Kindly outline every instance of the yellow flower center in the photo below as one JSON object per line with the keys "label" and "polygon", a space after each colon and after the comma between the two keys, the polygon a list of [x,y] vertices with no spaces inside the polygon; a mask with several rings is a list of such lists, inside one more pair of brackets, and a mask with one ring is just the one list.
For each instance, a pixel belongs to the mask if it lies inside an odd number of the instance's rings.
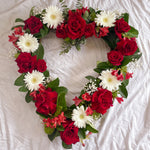
{"label": "yellow flower center", "polygon": [[33,84],[37,82],[37,79],[36,78],[32,78],[31,82],[33,83]]}
{"label": "yellow flower center", "polygon": [[108,19],[107,18],[103,18],[103,22],[107,23],[108,21]]}
{"label": "yellow flower center", "polygon": [[56,18],[56,15],[53,14],[49,17],[53,20],[57,19]]}
{"label": "yellow flower center", "polygon": [[82,113],[80,116],[80,119],[84,119],[84,115]]}
{"label": "yellow flower center", "polygon": [[112,79],[110,78],[108,78],[108,82],[112,82]]}
{"label": "yellow flower center", "polygon": [[25,44],[28,48],[31,44],[28,40]]}

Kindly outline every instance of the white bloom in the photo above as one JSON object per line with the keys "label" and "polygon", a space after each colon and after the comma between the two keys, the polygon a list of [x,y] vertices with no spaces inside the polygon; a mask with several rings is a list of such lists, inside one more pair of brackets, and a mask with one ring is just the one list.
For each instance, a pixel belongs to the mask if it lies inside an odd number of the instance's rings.
{"label": "white bloom", "polygon": [[23,53],[24,52],[28,52],[28,53],[36,51],[38,49],[39,45],[37,38],[33,37],[33,35],[31,34],[25,33],[27,34],[23,34],[25,35],[19,37],[19,42],[18,40],[17,44]]}
{"label": "white bloom", "polygon": [[43,82],[44,78],[44,77],[43,73],[39,72],[35,70],[31,73],[28,72],[25,76],[25,79],[24,80],[26,84],[27,88],[31,91],[40,89],[39,88],[39,84],[43,83],[44,81]]}
{"label": "white bloom", "polygon": [[101,13],[96,15],[95,21],[98,27],[100,25],[104,27],[113,27],[114,25],[115,19],[116,21],[116,17],[115,13],[111,12],[107,11],[109,12],[102,11]]}
{"label": "white bloom", "polygon": [[46,24],[47,24],[47,26],[52,28],[52,26],[55,30],[57,27],[57,26],[63,22],[63,18],[61,10],[57,7],[55,6],[49,6],[46,10],[46,12],[43,17],[43,23]]}
{"label": "white bloom", "polygon": [[86,127],[86,123],[92,122],[93,119],[92,116],[87,116],[85,110],[84,111],[84,106],[80,106],[82,107],[76,107],[78,108],[73,110],[72,119],[74,121],[74,125],[79,128],[85,128]]}
{"label": "white bloom", "polygon": [[101,74],[98,78],[101,80],[100,85],[101,86],[105,89],[108,89],[110,91],[117,90],[119,86],[120,84],[121,86],[121,81],[116,79],[118,78],[110,73],[113,71],[109,70],[105,70],[104,72],[103,70]]}

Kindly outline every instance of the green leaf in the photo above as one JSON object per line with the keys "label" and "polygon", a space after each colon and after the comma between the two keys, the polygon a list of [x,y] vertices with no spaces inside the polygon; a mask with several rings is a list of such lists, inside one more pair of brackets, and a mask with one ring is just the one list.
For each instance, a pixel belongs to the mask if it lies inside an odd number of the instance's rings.
{"label": "green leaf", "polygon": [[14,25],[11,29],[11,30],[15,30],[13,29],[19,27],[24,27],[24,25],[17,25],[15,27]]}
{"label": "green leaf", "polygon": [[91,76],[86,76],[85,78],[89,80],[90,80],[94,81],[95,79],[95,77]]}
{"label": "green leaf", "polygon": [[44,37],[49,33],[49,28],[45,25],[44,24],[42,29],[40,29],[40,32],[43,38]]}
{"label": "green leaf", "polygon": [[30,92],[28,92],[25,97],[26,102],[28,103],[32,101],[33,101],[33,99],[30,95]]}
{"label": "green leaf", "polygon": [[48,137],[52,142],[55,138],[56,137],[60,135],[60,134],[56,128],[55,131],[50,135],[48,135]]}
{"label": "green leaf", "polygon": [[61,112],[63,107],[61,106],[57,106],[56,111],[54,115],[54,117],[57,117]]}
{"label": "green leaf", "polygon": [[66,109],[68,110],[64,112],[64,116],[71,119],[72,117],[72,110],[70,109]]}
{"label": "green leaf", "polygon": [[62,142],[62,146],[66,149],[72,149],[72,145],[67,145],[63,140]]}
{"label": "green leaf", "polygon": [[64,108],[61,110],[65,111],[67,108],[65,96],[65,93],[62,93],[58,95],[57,102],[57,106],[62,106]]}
{"label": "green leaf", "polygon": [[87,123],[86,128],[87,130],[93,133],[98,133],[98,131],[92,127],[88,124]]}
{"label": "green leaf", "polygon": [[83,19],[87,21],[88,21],[89,13],[90,12],[86,11],[85,12],[83,16]]}
{"label": "green leaf", "polygon": [[130,26],[131,28],[128,32],[124,33],[125,37],[132,38],[132,37],[136,37],[137,39],[139,32],[138,34],[138,29],[137,31],[134,27]]}
{"label": "green leaf", "polygon": [[125,80],[121,83],[125,86],[127,86],[129,83],[129,78],[128,80]]}
{"label": "green leaf", "polygon": [[24,22],[24,20],[20,18],[18,18],[14,21],[17,22]]}
{"label": "green leaf", "polygon": [[49,116],[47,115],[42,114],[36,111],[36,112],[40,117],[45,118],[49,118]]}
{"label": "green leaf", "polygon": [[59,94],[63,93],[67,94],[68,91],[67,88],[66,88],[62,86],[54,88],[52,88],[54,92],[55,91]]}
{"label": "green leaf", "polygon": [[43,73],[45,77],[49,77],[49,71],[47,70],[44,72]]}
{"label": "green leaf", "polygon": [[57,130],[60,131],[64,131],[65,130],[63,126],[57,126]]}
{"label": "green leaf", "polygon": [[78,132],[78,136],[82,139],[85,139],[86,138],[85,129],[83,128],[79,128]]}
{"label": "green leaf", "polygon": [[50,88],[55,88],[59,86],[59,78],[56,78],[56,79],[50,82],[49,82],[47,86]]}
{"label": "green leaf", "polygon": [[14,85],[19,86],[21,86],[25,85],[24,78],[25,74],[24,73],[20,75],[15,81]]}
{"label": "green leaf", "polygon": [[46,127],[45,125],[44,129],[45,133],[50,135],[54,132],[55,128]]}
{"label": "green leaf", "polygon": [[37,59],[43,59],[44,53],[44,49],[41,43],[40,43],[38,48],[33,54],[33,55],[37,55]]}
{"label": "green leaf", "polygon": [[119,86],[119,91],[121,96],[125,98],[127,98],[128,94],[128,93],[125,86],[122,84]]}
{"label": "green leaf", "polygon": [[33,6],[30,11],[29,16],[29,17],[34,16],[34,10],[35,6]]}
{"label": "green leaf", "polygon": [[19,88],[20,93],[21,92],[27,92],[28,90],[25,85]]}
{"label": "green leaf", "polygon": [[96,120],[100,118],[101,116],[101,114],[96,112],[96,110],[93,114],[93,118]]}
{"label": "green leaf", "polygon": [[70,43],[71,41],[72,40],[68,37],[63,40],[67,43]]}
{"label": "green leaf", "polygon": [[129,19],[129,14],[127,13],[123,13],[122,16],[127,23],[128,23]]}

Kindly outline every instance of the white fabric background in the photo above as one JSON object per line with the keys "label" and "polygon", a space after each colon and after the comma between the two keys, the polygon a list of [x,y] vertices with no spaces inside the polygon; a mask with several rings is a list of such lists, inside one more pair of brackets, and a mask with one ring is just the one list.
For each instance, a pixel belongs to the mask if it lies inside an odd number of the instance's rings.
{"label": "white fabric background", "polygon": [[[73,150],[150,150],[150,0],[83,0],[84,6],[85,6],[107,10],[118,10],[122,12],[128,12],[130,15],[129,23],[139,30],[139,37],[137,40],[139,47],[143,54],[143,55],[140,61],[140,65],[134,73],[134,78],[130,80],[130,83],[128,87],[129,95],[121,105],[115,102],[114,105],[103,118],[96,123],[96,126],[99,131],[99,134],[93,134],[90,136],[90,140],[85,140],[85,147],[82,147],[80,143],[73,146]],[[17,91],[19,89],[13,85],[14,81],[19,75],[17,72],[17,66],[15,62],[9,59],[8,54],[12,46],[8,41],[8,34],[10,34],[10,28],[14,25],[14,21],[17,17],[24,19],[28,18],[30,8],[35,5],[45,7],[51,4],[58,4],[58,0],[0,0],[0,78],[0,150],[62,150],[61,142],[60,138],[57,138],[51,143],[45,134],[39,117],[35,112],[35,108],[33,103],[27,104],[25,101],[25,94]],[[62,85],[67,87],[69,90],[67,97],[68,105],[73,103],[72,99],[74,96],[78,96],[80,91],[86,82],[85,76],[90,75],[96,75],[92,70],[96,65],[97,60],[106,61],[106,54],[109,50],[108,46],[101,39],[89,38],[80,52],[77,52],[74,47],[69,53],[62,56],[59,56],[62,40],[57,38],[52,32],[48,36],[43,39],[42,43],[44,44],[45,52],[45,58],[52,77],[59,77]],[[76,0],[65,0],[69,8],[73,8]]]}

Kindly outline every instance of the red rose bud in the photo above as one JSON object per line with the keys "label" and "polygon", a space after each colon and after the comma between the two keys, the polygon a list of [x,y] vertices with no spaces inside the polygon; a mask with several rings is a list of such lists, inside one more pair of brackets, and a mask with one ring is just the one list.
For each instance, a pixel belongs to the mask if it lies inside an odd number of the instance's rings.
{"label": "red rose bud", "polygon": [[47,68],[45,60],[43,60],[39,59],[36,64],[36,68],[39,72],[43,72],[46,71]]}
{"label": "red rose bud", "polygon": [[91,105],[92,110],[94,110],[98,113],[105,114],[110,107],[113,106],[113,99],[112,92],[111,92],[106,89],[98,88],[98,92],[97,90],[92,96],[92,107]]}
{"label": "red rose bud", "polygon": [[95,31],[94,24],[92,23],[88,24],[87,24],[85,28],[85,36],[86,38],[91,37],[93,36]]}
{"label": "red rose bud", "polygon": [[32,34],[39,33],[41,28],[43,28],[43,25],[39,18],[35,17],[36,16],[32,16],[23,22],[25,23],[24,30],[29,29],[31,33]]}
{"label": "red rose bud", "polygon": [[62,132],[60,132],[60,134],[62,141],[68,145],[74,144],[78,142],[79,142],[78,130],[80,130],[78,128],[74,126],[74,122],[70,121],[72,120],[67,120],[66,123],[63,123],[63,127],[66,129]]}
{"label": "red rose bud", "polygon": [[58,26],[56,30],[56,36],[59,38],[63,38],[64,40],[67,36],[67,25],[62,24]]}
{"label": "red rose bud", "polygon": [[121,65],[121,63],[123,60],[123,56],[120,52],[116,51],[109,51],[111,52],[107,53],[107,57],[109,62],[115,66],[117,66]]}
{"label": "red rose bud", "polygon": [[117,43],[117,45],[116,50],[120,52],[122,55],[126,56],[133,55],[136,51],[138,48],[137,44],[135,40],[135,38],[127,39],[129,38],[123,38],[122,40]]}

